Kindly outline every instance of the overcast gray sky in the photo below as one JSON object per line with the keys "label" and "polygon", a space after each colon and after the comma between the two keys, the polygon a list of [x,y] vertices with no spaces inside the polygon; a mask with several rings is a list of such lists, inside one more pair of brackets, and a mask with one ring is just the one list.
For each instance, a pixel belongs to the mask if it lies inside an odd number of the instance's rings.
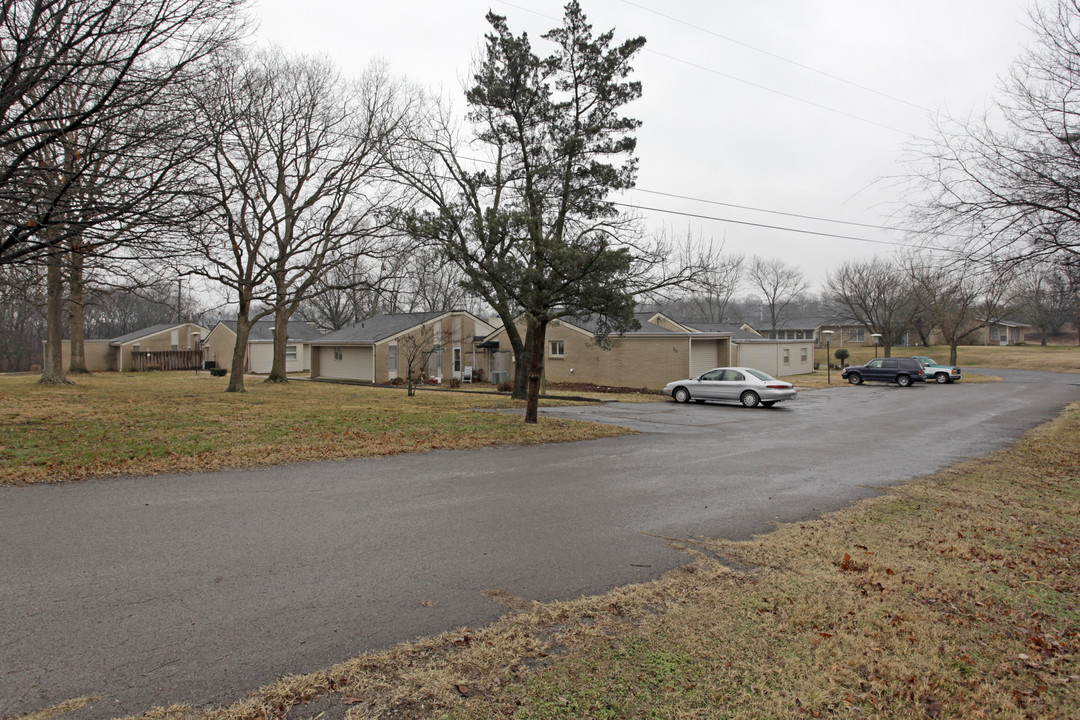
{"label": "overcast gray sky", "polygon": [[[621,199],[638,207],[649,227],[711,238],[727,252],[776,256],[799,266],[816,287],[837,262],[894,251],[903,233],[781,215],[787,213],[875,225],[890,224],[899,199],[895,184],[874,181],[902,174],[905,144],[930,132],[930,113],[943,110],[956,117],[979,111],[996,90],[998,81],[1028,39],[1026,2],[1015,0],[816,0],[581,0],[596,33],[614,28],[617,41],[642,34],[648,41],[635,63],[635,75],[643,84],[643,96],[628,112],[644,122],[638,134],[639,187]],[[346,74],[358,75],[376,57],[387,61],[393,73],[428,88],[441,88],[463,108],[461,89],[482,43],[487,9],[506,16],[514,33],[527,30],[539,55],[550,51],[540,35],[560,22],[563,3],[556,0],[410,0],[406,2],[360,2],[345,0],[256,0],[257,42],[331,56]],[[755,227],[735,221],[865,238],[875,243]]]}

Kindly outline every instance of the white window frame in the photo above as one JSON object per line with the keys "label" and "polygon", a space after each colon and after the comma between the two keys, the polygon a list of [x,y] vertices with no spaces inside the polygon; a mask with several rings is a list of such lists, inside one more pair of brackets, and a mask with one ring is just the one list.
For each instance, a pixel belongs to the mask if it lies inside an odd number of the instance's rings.
{"label": "white window frame", "polygon": [[343,358],[343,348],[340,346],[334,346],[333,349],[334,361],[341,361]]}
{"label": "white window frame", "polygon": [[549,357],[565,357],[565,344],[563,340],[553,340],[549,342]]}
{"label": "white window frame", "polygon": [[390,379],[398,378],[398,347],[396,342],[391,342],[388,346],[388,375]]}
{"label": "white window frame", "polygon": [[285,356],[286,360],[296,360],[298,355],[297,354],[297,345],[286,345],[285,350]]}

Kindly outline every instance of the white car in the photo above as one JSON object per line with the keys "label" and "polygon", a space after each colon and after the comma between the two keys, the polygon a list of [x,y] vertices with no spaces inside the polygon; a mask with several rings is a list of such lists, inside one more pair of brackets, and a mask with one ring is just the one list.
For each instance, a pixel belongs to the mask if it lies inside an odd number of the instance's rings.
{"label": "white car", "polygon": [[667,384],[662,392],[680,403],[714,401],[741,402],[744,406],[752,408],[760,404],[765,407],[772,407],[775,403],[795,399],[797,392],[792,384],[778,380],[761,371],[745,367],[727,367],[710,370],[695,378],[677,381]]}

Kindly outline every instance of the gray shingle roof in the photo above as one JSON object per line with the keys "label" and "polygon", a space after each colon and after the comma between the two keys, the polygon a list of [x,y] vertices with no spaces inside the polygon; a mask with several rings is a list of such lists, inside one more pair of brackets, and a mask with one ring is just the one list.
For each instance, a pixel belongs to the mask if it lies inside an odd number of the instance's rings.
{"label": "gray shingle roof", "polygon": [[445,312],[427,312],[378,315],[345,328],[321,336],[315,344],[327,345],[372,344],[388,338],[446,314]]}
{"label": "gray shingle roof", "polygon": [[[289,321],[287,325],[288,339],[296,341],[311,341],[323,337],[323,332],[302,321]],[[259,320],[252,325],[249,335],[249,342],[272,342],[274,337],[272,331],[275,324],[273,320]],[[236,320],[221,321],[235,333],[236,329]]]}
{"label": "gray shingle roof", "polygon": [[[649,322],[649,318],[653,317],[656,313],[634,313],[634,317],[641,324],[639,329],[625,331],[624,336],[663,334],[680,334],[665,327]],[[599,320],[595,315],[585,318],[563,317],[559,321],[585,330],[594,334],[599,330]]]}

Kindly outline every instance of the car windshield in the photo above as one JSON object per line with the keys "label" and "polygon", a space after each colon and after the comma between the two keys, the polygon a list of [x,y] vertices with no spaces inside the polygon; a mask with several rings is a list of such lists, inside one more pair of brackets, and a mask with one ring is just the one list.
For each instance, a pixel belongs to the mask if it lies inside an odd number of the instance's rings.
{"label": "car windshield", "polygon": [[750,374],[759,379],[766,382],[775,381],[775,378],[763,372],[757,370],[751,369],[746,369]]}

